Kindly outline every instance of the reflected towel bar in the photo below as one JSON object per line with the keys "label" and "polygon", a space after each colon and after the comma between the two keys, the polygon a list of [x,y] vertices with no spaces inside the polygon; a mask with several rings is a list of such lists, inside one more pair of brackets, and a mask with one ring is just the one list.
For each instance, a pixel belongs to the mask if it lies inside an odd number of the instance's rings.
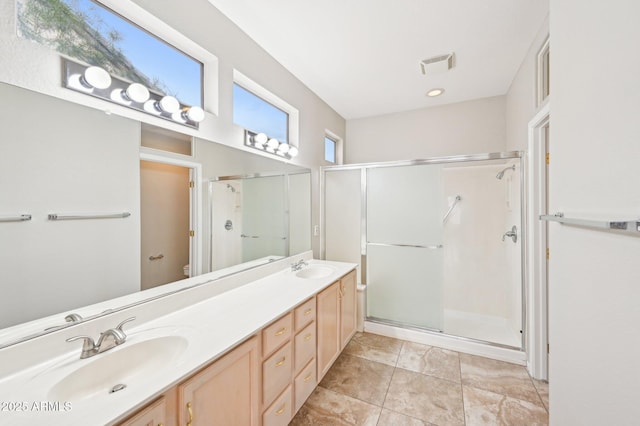
{"label": "reflected towel bar", "polygon": [[436,249],[440,249],[444,247],[442,244],[434,245],[417,245],[401,244],[381,243],[377,243],[367,242],[367,245],[379,246],[390,247],[404,247],[415,248]]}
{"label": "reflected towel bar", "polygon": [[0,222],[17,222],[30,221],[33,217],[29,214],[21,214],[23,215],[15,216],[0,216]]}
{"label": "reflected towel bar", "polygon": [[560,212],[553,215],[540,215],[540,220],[558,222],[562,224],[569,225],[578,226],[596,229],[626,231],[624,232],[632,233],[637,235],[640,231],[640,219],[636,220],[605,220],[589,219],[565,217],[563,213]]}
{"label": "reflected towel bar", "polygon": [[[241,234],[240,237],[243,238],[250,238],[254,239],[261,238],[260,236],[252,235]],[[267,238],[278,239],[282,240],[286,240],[288,238],[286,237],[281,237],[275,236],[273,237],[265,237]],[[262,238],[264,238],[263,236]]]}
{"label": "reflected towel bar", "polygon": [[48,219],[53,221],[58,220],[73,220],[96,219],[124,218],[131,216],[131,213],[127,212],[121,213],[99,214],[80,214],[70,215],[72,214],[65,215],[53,213],[48,215]]}

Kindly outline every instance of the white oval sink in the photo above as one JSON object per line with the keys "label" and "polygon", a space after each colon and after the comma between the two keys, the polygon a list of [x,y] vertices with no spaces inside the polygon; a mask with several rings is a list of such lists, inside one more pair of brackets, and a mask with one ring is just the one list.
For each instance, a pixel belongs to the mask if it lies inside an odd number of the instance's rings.
{"label": "white oval sink", "polygon": [[333,268],[327,266],[315,265],[311,265],[297,272],[295,275],[300,278],[309,279],[316,279],[325,277],[330,275],[334,272]]}
{"label": "white oval sink", "polygon": [[[49,398],[53,400],[74,402],[99,394],[109,395],[110,391],[117,385],[123,385],[128,386],[137,379],[144,380],[145,376],[156,374],[166,367],[172,364],[184,351],[188,345],[188,340],[180,336],[162,336],[134,343],[132,342],[128,347],[126,341],[122,346],[95,356],[95,360],[87,359],[89,363],[73,371],[53,386],[49,393]],[[118,392],[126,392],[126,388]]]}

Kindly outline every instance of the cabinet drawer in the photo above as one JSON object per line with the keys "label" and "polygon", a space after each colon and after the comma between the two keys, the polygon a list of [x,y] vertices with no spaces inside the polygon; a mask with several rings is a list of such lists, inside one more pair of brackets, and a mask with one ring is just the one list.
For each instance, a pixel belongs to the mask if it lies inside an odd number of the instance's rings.
{"label": "cabinet drawer", "polygon": [[287,426],[293,415],[292,406],[292,396],[291,385],[282,394],[263,414],[263,426]]}
{"label": "cabinet drawer", "polygon": [[316,386],[316,364],[315,359],[309,363],[295,379],[294,385],[295,405],[294,415],[301,407],[314,390]]}
{"label": "cabinet drawer", "polygon": [[143,426],[167,423],[166,416],[166,403],[164,396],[141,410],[126,421],[118,425],[120,426]]}
{"label": "cabinet drawer", "polygon": [[310,299],[306,302],[295,309],[294,313],[295,319],[295,329],[297,333],[299,331],[310,322],[315,321],[316,315],[316,304],[315,297]]}
{"label": "cabinet drawer", "polygon": [[292,314],[288,313],[264,329],[262,333],[263,345],[263,356],[267,356],[274,350],[290,339],[292,332]]}
{"label": "cabinet drawer", "polygon": [[289,342],[265,361],[263,363],[263,402],[264,406],[269,405],[285,388],[292,381],[293,373],[292,344]]}
{"label": "cabinet drawer", "polygon": [[311,359],[315,358],[316,352],[316,323],[314,321],[296,335],[294,349],[294,370],[297,374]]}

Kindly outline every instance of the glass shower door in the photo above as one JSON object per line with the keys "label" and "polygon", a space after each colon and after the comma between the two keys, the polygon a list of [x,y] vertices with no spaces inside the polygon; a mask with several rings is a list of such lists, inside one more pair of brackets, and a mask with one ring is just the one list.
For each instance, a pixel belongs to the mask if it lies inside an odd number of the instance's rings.
{"label": "glass shower door", "polygon": [[371,320],[378,320],[440,331],[443,327],[443,248],[442,203],[443,197],[441,165],[414,165],[406,166],[371,168],[367,170],[366,212],[367,300],[367,317]]}

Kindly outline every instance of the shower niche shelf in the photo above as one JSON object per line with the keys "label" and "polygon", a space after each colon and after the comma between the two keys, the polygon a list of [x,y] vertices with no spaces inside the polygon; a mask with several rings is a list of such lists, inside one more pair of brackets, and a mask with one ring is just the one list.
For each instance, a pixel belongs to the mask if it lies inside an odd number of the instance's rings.
{"label": "shower niche shelf", "polygon": [[567,217],[563,213],[559,212],[553,215],[540,215],[540,220],[558,222],[565,225],[569,225],[604,230],[608,230],[621,231],[636,235],[640,235],[640,219],[634,220],[613,220]]}

